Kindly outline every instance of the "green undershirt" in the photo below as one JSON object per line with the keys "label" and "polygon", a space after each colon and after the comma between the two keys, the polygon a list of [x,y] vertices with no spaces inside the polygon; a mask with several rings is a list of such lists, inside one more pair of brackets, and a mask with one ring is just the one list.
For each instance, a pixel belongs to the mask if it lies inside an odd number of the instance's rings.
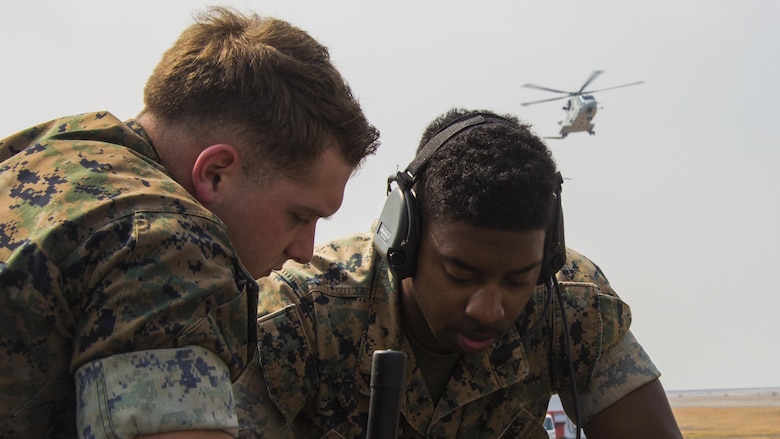
{"label": "green undershirt", "polygon": [[417,365],[420,369],[424,378],[427,387],[435,404],[437,404],[445,390],[454,370],[463,354],[459,353],[441,354],[432,352],[423,347],[411,334],[405,321],[402,326],[409,341],[416,359]]}

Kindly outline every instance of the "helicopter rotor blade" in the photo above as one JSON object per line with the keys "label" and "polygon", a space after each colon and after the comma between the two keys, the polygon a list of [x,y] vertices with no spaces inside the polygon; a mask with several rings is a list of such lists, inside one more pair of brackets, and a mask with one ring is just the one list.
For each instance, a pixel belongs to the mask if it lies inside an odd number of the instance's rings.
{"label": "helicopter rotor blade", "polygon": [[566,95],[568,96],[564,96],[546,99],[522,103],[519,105],[523,106],[527,106],[529,105],[541,103],[554,101],[569,98],[570,96]]}
{"label": "helicopter rotor blade", "polygon": [[589,91],[582,93],[583,94],[590,94],[598,92],[610,90],[620,88],[637,85],[644,83],[644,81],[640,81],[632,83],[626,84],[625,84],[607,88],[597,90]]}
{"label": "helicopter rotor blade", "polygon": [[583,90],[597,77],[604,71],[598,70],[593,72],[589,78],[584,83],[576,94],[583,94]]}
{"label": "helicopter rotor blade", "polygon": [[563,91],[546,87],[540,86],[533,84],[525,84],[521,87],[531,88],[546,91],[565,94],[569,95],[572,94],[571,92]]}

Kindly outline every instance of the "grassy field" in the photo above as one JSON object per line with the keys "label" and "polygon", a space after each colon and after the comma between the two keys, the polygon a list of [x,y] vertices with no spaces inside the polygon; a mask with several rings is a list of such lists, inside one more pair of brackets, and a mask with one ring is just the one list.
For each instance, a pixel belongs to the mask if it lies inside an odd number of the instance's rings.
{"label": "grassy field", "polygon": [[780,392],[776,389],[748,389],[750,390],[694,392],[670,394],[669,399],[678,424],[686,439],[709,439],[720,438],[739,439],[743,438],[758,439],[780,439]]}
{"label": "grassy field", "polygon": [[678,407],[673,409],[678,424],[686,439],[699,439],[722,438],[780,439],[780,407]]}

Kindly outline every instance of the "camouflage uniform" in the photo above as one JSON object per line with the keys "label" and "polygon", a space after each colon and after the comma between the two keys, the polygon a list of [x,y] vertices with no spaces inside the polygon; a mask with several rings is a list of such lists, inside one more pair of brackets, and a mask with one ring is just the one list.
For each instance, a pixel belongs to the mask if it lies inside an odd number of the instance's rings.
{"label": "camouflage uniform", "polygon": [[[406,389],[401,398],[400,438],[547,438],[542,424],[551,394],[559,393],[569,409],[570,389],[561,320],[556,298],[543,318],[546,288],[540,286],[515,327],[483,354],[462,356],[438,404],[434,404],[399,319],[399,292],[388,268],[372,249],[371,234],[361,234],[317,248],[313,261],[305,266],[289,262],[282,271],[260,281],[261,295],[259,307],[258,355],[234,385],[242,437],[364,437],[369,404],[372,352],[378,349],[396,349],[408,353]],[[658,377],[658,371],[629,331],[630,311],[611,288],[599,269],[592,262],[575,252],[568,251],[568,263],[559,275],[566,306],[575,371],[584,421],[638,387]],[[526,339],[520,339],[539,318],[545,319]]]}
{"label": "camouflage uniform", "polygon": [[123,437],[181,429],[221,429],[235,434],[237,426],[231,384],[254,355],[257,285],[237,258],[222,222],[195,200],[163,168],[147,134],[133,120],[125,123],[104,112],[65,118],[42,124],[0,141],[0,319],[0,437]]}

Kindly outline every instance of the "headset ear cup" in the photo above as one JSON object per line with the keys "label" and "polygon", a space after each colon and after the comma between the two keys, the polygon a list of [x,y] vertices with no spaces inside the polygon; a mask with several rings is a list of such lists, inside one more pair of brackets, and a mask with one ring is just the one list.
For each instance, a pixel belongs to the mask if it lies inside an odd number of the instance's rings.
{"label": "headset ear cup", "polygon": [[417,264],[417,253],[420,237],[420,218],[418,202],[414,193],[409,189],[404,192],[404,200],[406,204],[407,221],[408,225],[406,239],[401,243],[401,247],[405,255],[405,259],[404,263],[396,268],[396,275],[401,279],[414,276]]}
{"label": "headset ear cup", "polygon": [[387,263],[396,276],[402,278],[413,276],[416,266],[416,254],[419,237],[419,217],[416,198],[411,190],[404,190],[396,187],[388,196],[379,219],[374,238],[374,247],[379,254]]}

